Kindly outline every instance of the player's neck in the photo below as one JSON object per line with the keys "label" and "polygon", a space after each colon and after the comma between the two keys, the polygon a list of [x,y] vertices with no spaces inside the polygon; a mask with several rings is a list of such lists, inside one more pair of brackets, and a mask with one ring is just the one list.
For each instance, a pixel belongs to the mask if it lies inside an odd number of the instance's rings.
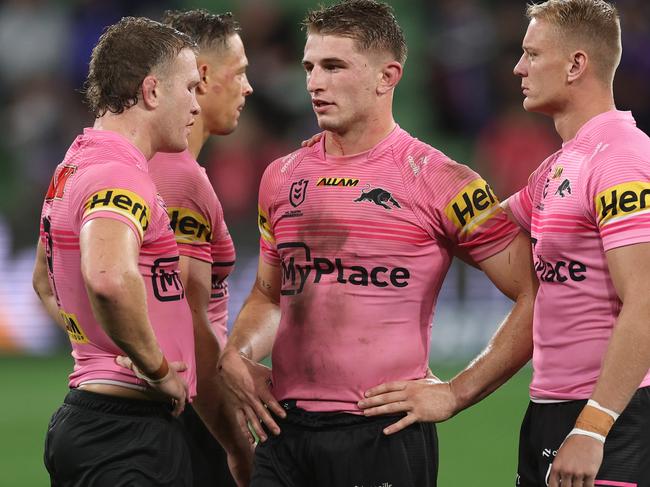
{"label": "player's neck", "polygon": [[327,131],[325,139],[325,153],[336,156],[344,156],[357,154],[365,152],[371,149],[388,136],[396,126],[395,120],[391,116],[382,123],[375,121],[368,121],[343,133],[330,131]]}
{"label": "player's neck", "polygon": [[601,92],[597,93],[585,91],[578,97],[570,102],[564,111],[554,114],[553,118],[556,130],[564,142],[572,140],[583,125],[593,118],[598,115],[616,109],[612,93],[605,90]]}
{"label": "player's neck", "polygon": [[151,159],[156,152],[152,138],[144,123],[143,124],[127,110],[119,114],[115,114],[108,112],[95,120],[93,129],[111,131],[119,134],[125,138],[130,142],[144,155],[147,160]]}

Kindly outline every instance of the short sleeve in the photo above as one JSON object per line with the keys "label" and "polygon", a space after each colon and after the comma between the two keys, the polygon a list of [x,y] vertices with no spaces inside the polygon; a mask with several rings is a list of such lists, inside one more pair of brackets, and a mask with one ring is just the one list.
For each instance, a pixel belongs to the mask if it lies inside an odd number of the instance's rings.
{"label": "short sleeve", "polygon": [[606,150],[596,157],[586,175],[583,198],[587,214],[597,225],[605,251],[632,244],[650,242],[650,160],[631,151],[625,151],[610,153]]}
{"label": "short sleeve", "polygon": [[183,175],[180,180],[168,181],[164,184],[159,184],[160,179],[166,177],[165,173],[156,175],[156,184],[166,205],[171,225],[179,250],[179,254],[206,262],[212,263],[212,241],[214,237],[213,233],[219,231],[217,213],[217,197],[209,181],[198,164],[192,166],[193,173]]}
{"label": "short sleeve", "polygon": [[258,202],[258,216],[257,221],[260,234],[260,254],[263,260],[268,264],[275,266],[280,266],[280,258],[277,249],[272,220],[273,218],[273,203],[277,194],[281,181],[277,171],[277,164],[272,163],[266,169],[262,177],[260,184]]}
{"label": "short sleeve", "polygon": [[91,167],[79,173],[75,181],[74,189],[71,193],[70,208],[73,220],[73,227],[78,233],[84,224],[96,218],[108,218],[117,220],[126,224],[136,235],[140,244],[144,241],[146,232],[148,228],[152,209],[156,203],[156,197],[155,188],[145,173],[139,169],[125,164],[105,165]]}
{"label": "short sleeve", "polygon": [[466,166],[454,162],[446,158],[440,158],[434,163],[429,163],[427,169],[416,178],[414,195],[415,203],[432,236],[445,241],[461,253],[469,255],[474,261],[479,262],[503,250],[517,235],[518,229],[507,217],[501,208],[498,200],[489,184],[475,172]]}

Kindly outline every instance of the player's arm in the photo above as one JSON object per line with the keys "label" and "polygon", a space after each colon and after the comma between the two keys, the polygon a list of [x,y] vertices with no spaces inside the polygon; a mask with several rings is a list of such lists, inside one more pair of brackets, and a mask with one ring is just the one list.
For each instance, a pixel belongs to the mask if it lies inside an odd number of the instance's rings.
{"label": "player's arm", "polygon": [[48,278],[47,261],[45,250],[41,241],[39,240],[37,247],[32,283],[35,291],[43,305],[46,311],[53,321],[62,329],[66,331],[65,323],[62,318],[52,289]]}
{"label": "player's arm", "polygon": [[266,263],[260,256],[256,281],[236,320],[231,334],[222,355],[219,366],[221,376],[230,390],[239,402],[239,419],[242,430],[249,434],[246,423],[249,422],[261,440],[265,442],[267,435],[260,423],[260,419],[272,433],[279,434],[280,429],[267,409],[284,418],[285,412],[271,393],[271,370],[257,362],[270,354],[280,319],[280,268]]}
{"label": "player's arm", "polygon": [[152,388],[176,401],[174,413],[180,415],[187,397],[187,385],[176,372],[185,369],[186,365],[180,362],[168,363],[161,350],[149,321],[147,313],[145,286],[138,268],[139,242],[134,232],[125,223],[109,218],[98,218],[89,221],[82,226],[80,234],[81,270],[94,315],[106,333],[125,353]]}
{"label": "player's arm", "polygon": [[207,312],[211,293],[211,263],[181,254],[179,267],[188,303],[191,311],[194,332],[197,375],[197,395],[193,403],[195,409],[212,434],[223,446],[231,457],[229,462],[237,465],[233,474],[237,473],[239,483],[245,484],[249,483],[252,464],[252,452],[238,426],[233,405],[228,400],[222,383],[220,383],[217,367],[221,351],[218,340],[211,328]]}
{"label": "player's arm", "polygon": [[359,402],[359,407],[369,416],[384,414],[407,413],[404,418],[384,430],[386,434],[392,434],[417,421],[443,421],[484,398],[505,382],[532,357],[532,315],[537,282],[533,269],[529,241],[523,234],[519,234],[504,250],[480,262],[479,266],[502,292],[515,301],[513,308],[490,341],[486,348],[468,367],[449,382],[426,379],[411,381],[401,381],[383,384],[366,392],[366,399]]}
{"label": "player's arm", "polygon": [[[592,485],[602,461],[604,439],[618,415],[624,410],[650,368],[650,302],[647,295],[650,286],[650,242],[614,248],[605,253],[613,284],[622,303],[622,307],[613,331],[604,359],[600,375],[591,398],[596,404],[586,405],[575,426],[583,432],[574,431],[564,442],[553,463],[549,485],[557,487],[560,480],[569,476],[583,478],[586,485]],[[600,408],[608,410],[614,414],[609,414]]]}

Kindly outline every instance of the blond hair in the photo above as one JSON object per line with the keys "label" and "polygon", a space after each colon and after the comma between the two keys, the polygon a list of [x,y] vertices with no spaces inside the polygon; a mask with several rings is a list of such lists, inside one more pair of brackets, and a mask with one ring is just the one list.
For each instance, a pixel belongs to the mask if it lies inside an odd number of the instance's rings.
{"label": "blond hair", "polygon": [[585,50],[595,65],[597,74],[606,82],[611,83],[621,58],[622,53],[620,20],[617,9],[611,4],[604,0],[549,0],[539,4],[528,5],[526,15],[530,20],[535,19],[547,22],[558,29],[563,39],[571,45],[571,41],[578,43],[580,48]]}

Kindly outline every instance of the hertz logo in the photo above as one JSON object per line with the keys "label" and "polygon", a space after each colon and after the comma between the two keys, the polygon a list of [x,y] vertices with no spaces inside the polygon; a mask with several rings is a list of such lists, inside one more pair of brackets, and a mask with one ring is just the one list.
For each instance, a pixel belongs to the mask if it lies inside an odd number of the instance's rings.
{"label": "hertz logo", "polygon": [[211,230],[210,223],[200,214],[187,208],[173,207],[167,209],[170,221],[177,243],[194,244],[211,241]]}
{"label": "hertz logo", "polygon": [[71,313],[67,313],[61,309],[59,311],[61,316],[64,321],[66,330],[71,341],[77,343],[88,343],[89,341],[82,329],[76,316]]}
{"label": "hertz logo", "polygon": [[317,182],[316,186],[334,186],[353,187],[358,185],[359,179],[346,178],[336,177],[321,177]]}
{"label": "hertz logo", "polygon": [[269,218],[265,211],[258,205],[258,227],[262,238],[267,242],[271,244],[275,244],[275,239],[271,228]]}
{"label": "hertz logo", "polygon": [[500,210],[499,202],[489,185],[483,179],[476,179],[462,189],[452,201],[445,207],[445,215],[464,233],[471,234],[482,224],[497,214]]}
{"label": "hertz logo", "polygon": [[93,194],[86,202],[84,208],[84,216],[100,211],[111,211],[122,215],[130,219],[135,225],[138,230],[141,240],[149,225],[149,209],[144,199],[137,194],[124,189],[106,189]]}
{"label": "hertz logo", "polygon": [[598,194],[595,199],[596,209],[599,220],[599,226],[602,227],[619,219],[628,216],[638,213],[649,211],[650,197],[650,182],[644,181],[636,181],[620,184],[612,187]]}

